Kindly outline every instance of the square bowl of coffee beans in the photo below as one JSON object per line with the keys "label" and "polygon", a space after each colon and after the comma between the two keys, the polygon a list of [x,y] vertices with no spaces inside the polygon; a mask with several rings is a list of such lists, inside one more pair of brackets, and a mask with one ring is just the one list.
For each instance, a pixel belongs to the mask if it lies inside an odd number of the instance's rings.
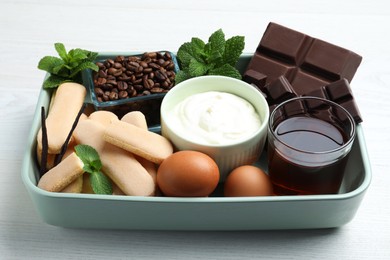
{"label": "square bowl of coffee beans", "polygon": [[89,90],[91,100],[96,110],[105,110],[113,112],[120,118],[127,113],[131,111],[141,111],[145,116],[149,126],[159,126],[160,122],[160,108],[161,102],[166,93],[175,85],[175,76],[179,69],[178,63],[176,57],[172,52],[166,51],[158,51],[154,52],[147,52],[139,54],[119,54],[101,53],[97,58],[96,64],[99,68],[97,72],[89,70],[83,74],[83,81],[85,85]]}

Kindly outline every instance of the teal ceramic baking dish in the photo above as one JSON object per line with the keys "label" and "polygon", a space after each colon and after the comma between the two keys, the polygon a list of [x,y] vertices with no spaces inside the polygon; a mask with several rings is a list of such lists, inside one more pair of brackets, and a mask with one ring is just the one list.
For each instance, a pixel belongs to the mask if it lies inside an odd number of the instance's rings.
{"label": "teal ceramic baking dish", "polygon": [[[324,195],[289,196],[243,197],[221,197],[218,192],[207,198],[189,198],[153,197],[83,194],[52,193],[42,190],[37,187],[38,170],[35,157],[36,145],[35,141],[37,132],[40,126],[40,106],[47,107],[50,99],[50,91],[42,90],[39,97],[23,161],[21,173],[22,179],[38,214],[44,222],[51,225],[72,228],[115,229],[150,230],[263,230],[328,228],[339,227],[351,221],[356,214],[371,180],[371,169],[364,137],[362,124],[357,125],[357,135],[350,155],[350,159],[346,168],[342,186],[338,194]],[[252,54],[246,54],[241,56],[238,67],[245,68]],[[266,170],[266,152],[261,159],[257,163]]]}

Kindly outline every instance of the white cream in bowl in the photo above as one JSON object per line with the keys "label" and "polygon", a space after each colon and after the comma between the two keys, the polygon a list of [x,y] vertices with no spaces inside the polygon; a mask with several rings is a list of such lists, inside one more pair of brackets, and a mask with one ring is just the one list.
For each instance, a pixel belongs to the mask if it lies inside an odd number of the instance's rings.
{"label": "white cream in bowl", "polygon": [[255,133],[260,127],[261,121],[257,112],[251,104],[246,100],[236,95],[229,93],[217,91],[209,91],[192,95],[179,102],[171,112],[172,123],[176,125],[177,129],[181,135],[193,141],[206,144],[231,144],[240,140],[247,138]]}

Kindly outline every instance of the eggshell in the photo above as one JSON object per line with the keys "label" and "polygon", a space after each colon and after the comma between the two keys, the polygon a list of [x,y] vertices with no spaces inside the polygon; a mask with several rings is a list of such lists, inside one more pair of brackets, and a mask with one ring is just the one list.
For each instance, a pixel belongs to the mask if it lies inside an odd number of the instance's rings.
{"label": "eggshell", "polygon": [[245,165],[237,168],[232,171],[228,176],[225,182],[224,187],[224,195],[232,197],[247,196],[268,196],[273,195],[273,189],[272,184],[268,176],[264,171],[257,167],[250,165]]}
{"label": "eggshell", "polygon": [[167,196],[184,197],[204,197],[210,195],[216,187],[220,178],[218,166],[213,159],[204,153],[193,151],[179,151],[171,155],[162,162],[158,169],[157,176],[157,183],[163,194]]}

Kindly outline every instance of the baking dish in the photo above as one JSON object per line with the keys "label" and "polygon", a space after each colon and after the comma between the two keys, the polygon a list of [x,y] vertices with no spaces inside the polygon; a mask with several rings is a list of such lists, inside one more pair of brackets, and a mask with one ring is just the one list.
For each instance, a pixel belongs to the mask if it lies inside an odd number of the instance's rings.
{"label": "baking dish", "polygon": [[[364,136],[362,123],[357,125],[357,134],[345,172],[341,188],[338,194],[295,196],[234,197],[223,197],[220,186],[211,197],[203,198],[188,198],[154,197],[82,194],[53,193],[42,190],[37,187],[38,170],[35,156],[36,146],[36,135],[40,125],[40,106],[47,107],[50,99],[50,91],[41,89],[23,160],[21,172],[22,179],[38,214],[44,222],[51,225],[72,228],[115,229],[150,230],[257,230],[326,228],[339,227],[351,221],[356,214],[371,180],[371,169]],[[252,54],[243,54],[239,60],[238,68],[244,70]],[[256,164],[266,170],[266,151]]]}

